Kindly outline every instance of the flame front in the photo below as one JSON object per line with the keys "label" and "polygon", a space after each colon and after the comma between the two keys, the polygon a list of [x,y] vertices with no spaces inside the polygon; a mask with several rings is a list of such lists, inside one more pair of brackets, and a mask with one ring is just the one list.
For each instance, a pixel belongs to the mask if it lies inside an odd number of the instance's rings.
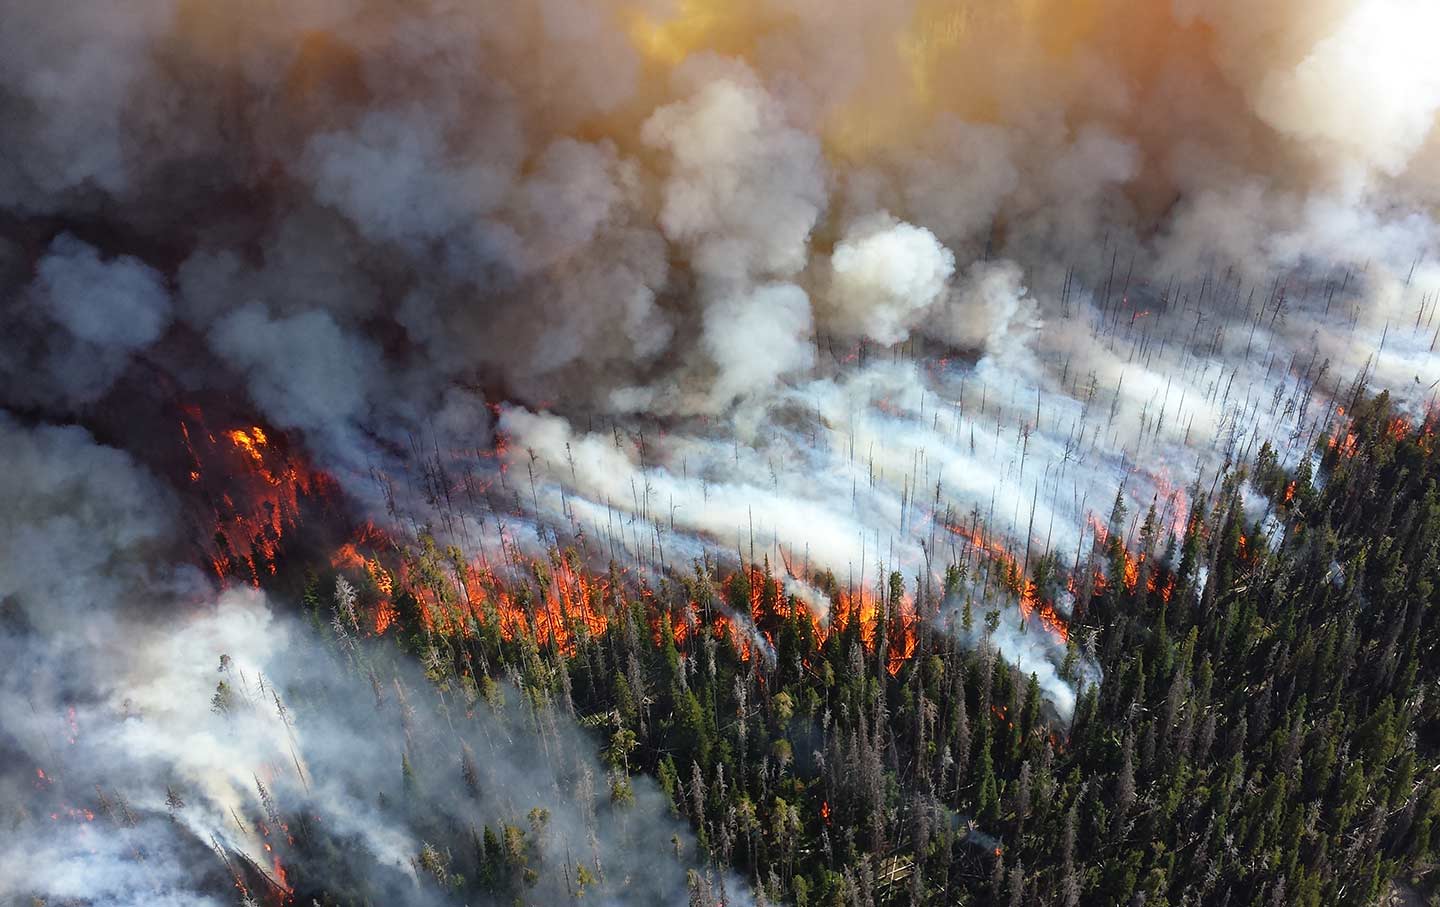
{"label": "flame front", "polygon": [[208,509],[204,518],[212,532],[205,547],[208,559],[218,579],[225,583],[233,578],[257,587],[263,578],[277,574],[284,536],[299,526],[303,502],[313,498],[324,498],[335,494],[333,481],[272,440],[271,433],[255,424],[217,432],[210,430],[200,407],[186,407],[179,428],[190,463],[187,476]]}
{"label": "flame front", "polygon": [[1025,574],[1025,568],[1007,547],[975,528],[953,523],[946,526],[952,533],[966,540],[975,549],[997,566],[1001,585],[1016,595],[1022,621],[1037,620],[1041,626],[1063,644],[1069,640],[1069,627],[1067,621],[1056,610],[1053,603],[1042,597],[1033,579]]}

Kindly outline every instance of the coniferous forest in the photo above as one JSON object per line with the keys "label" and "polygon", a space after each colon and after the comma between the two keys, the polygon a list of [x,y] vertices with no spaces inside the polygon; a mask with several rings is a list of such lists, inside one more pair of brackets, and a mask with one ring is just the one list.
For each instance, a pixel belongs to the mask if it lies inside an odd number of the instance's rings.
{"label": "coniferous forest", "polygon": [[[621,827],[643,775],[657,781],[667,810],[693,830],[693,846],[677,835],[657,845],[710,871],[689,873],[692,904],[734,899],[717,880],[729,869],[748,880],[758,902],[813,907],[886,905],[1369,905],[1388,895],[1396,881],[1425,890],[1438,839],[1436,585],[1440,569],[1440,461],[1431,424],[1412,425],[1392,412],[1387,397],[1355,396],[1344,437],[1325,436],[1295,470],[1283,469],[1269,446],[1211,483],[1190,487],[1190,513],[1177,534],[1151,511],[1133,515],[1119,495],[1102,539],[1073,570],[1048,557],[1028,569],[974,558],[948,565],[943,588],[893,572],[874,585],[874,620],[846,619],[841,581],[813,576],[838,606],[825,624],[792,597],[768,561],[727,574],[709,561],[654,586],[629,581],[617,567],[590,582],[571,551],[528,563],[530,581],[481,595],[456,579],[463,567],[427,540],[403,555],[405,583],[377,557],[308,575],[304,606],[329,647],[384,700],[388,665],[417,658],[424,671],[445,719],[526,722],[545,736],[555,710],[575,716],[605,756],[606,777],[579,779],[602,835]],[[491,783],[486,753],[408,728],[398,762],[408,813],[428,834],[413,863],[437,896],[459,903],[540,904],[604,889],[603,870],[582,858],[547,866],[533,843],[546,834],[547,811],[515,802],[481,825],[440,821],[440,801],[471,796]],[[1072,719],[1059,714],[1029,677],[982,644],[997,618],[973,592],[980,572],[990,601],[1044,596],[1063,582],[1076,591],[1063,674],[1081,687]],[[306,837],[304,819],[288,822],[310,872],[288,878],[302,904],[383,904],[384,891],[335,888],[323,836]],[[568,621],[551,603],[583,595],[585,618]],[[1087,683],[1074,668],[1082,657],[1098,663],[1104,681]],[[729,613],[754,620],[754,636],[738,632]],[[359,634],[362,613],[383,632]],[[214,708],[229,708],[222,682]]]}
{"label": "coniferous forest", "polygon": [[1440,907],[1440,66],[1440,0],[66,0],[0,0],[0,907]]}

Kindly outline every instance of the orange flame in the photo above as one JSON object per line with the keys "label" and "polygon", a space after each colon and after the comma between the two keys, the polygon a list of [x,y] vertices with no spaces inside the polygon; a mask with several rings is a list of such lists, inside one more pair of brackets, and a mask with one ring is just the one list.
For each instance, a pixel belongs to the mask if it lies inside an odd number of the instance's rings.
{"label": "orange flame", "polygon": [[[284,899],[288,901],[293,897],[293,890],[288,882],[288,876],[278,856],[272,853],[272,862],[275,882],[284,891]],[[269,850],[269,845],[266,845],[266,849]]]}
{"label": "orange flame", "polygon": [[1160,585],[1160,576],[1156,573],[1151,573],[1147,579],[1147,591],[1153,594],[1158,593],[1164,602],[1168,603],[1171,599],[1176,585],[1176,577],[1172,574],[1166,576],[1164,584]]}
{"label": "orange flame", "polygon": [[[1137,556],[1122,544],[1120,551],[1123,561],[1121,583],[1127,592],[1133,593],[1138,588],[1140,568],[1147,559],[1147,554],[1143,552]],[[1095,535],[1096,543],[1103,547],[1110,543],[1110,533],[1108,528],[1092,513],[1088,518]],[[1097,590],[1102,591],[1106,588],[1109,579],[1098,572],[1095,578]],[[1147,589],[1154,592],[1153,577],[1147,581]]]}
{"label": "orange flame", "polygon": [[268,446],[268,438],[265,432],[257,425],[247,430],[233,430],[226,433],[233,445],[248,455],[255,463],[259,464],[262,470],[265,468],[265,458],[261,451]]}
{"label": "orange flame", "polygon": [[744,662],[750,662],[753,654],[751,639],[738,628],[733,620],[723,613],[717,613],[714,618],[714,625],[716,638],[728,638],[737,651]]}
{"label": "orange flame", "polygon": [[953,533],[965,539],[978,551],[987,556],[998,565],[1002,585],[1018,595],[1018,604],[1023,620],[1037,619],[1042,627],[1062,643],[1068,642],[1069,634],[1068,623],[1055,609],[1053,603],[1042,598],[1034,581],[1023,574],[1023,567],[1015,556],[1004,545],[975,529],[970,529],[958,524],[951,524],[946,527]]}
{"label": "orange flame", "polygon": [[608,581],[595,578],[573,565],[569,559],[557,557],[548,562],[536,562],[536,579],[539,595],[527,594],[538,590],[527,586],[526,594],[518,598],[487,568],[467,565],[461,590],[463,603],[442,601],[432,589],[411,589],[420,603],[422,621],[434,632],[467,634],[467,617],[482,623],[494,621],[504,638],[528,637],[541,644],[553,643],[566,655],[575,653],[581,631],[592,637],[605,633],[611,619],[604,605],[609,585]]}
{"label": "orange flame", "polygon": [[1127,590],[1133,591],[1138,584],[1139,570],[1139,561],[1127,551],[1125,553],[1125,560],[1123,581]]}
{"label": "orange flame", "polygon": [[1358,448],[1358,439],[1354,431],[1346,429],[1343,440],[1338,433],[1330,436],[1328,444],[1329,449],[1334,450],[1341,459],[1348,459],[1354,456]]}
{"label": "orange flame", "polygon": [[[816,639],[821,642],[828,638],[830,632],[843,631],[853,624],[858,627],[862,644],[867,651],[873,653],[878,642],[882,611],[882,605],[869,590],[862,589],[853,594],[841,592],[832,607],[829,624],[825,626],[815,619]],[[891,676],[897,675],[902,667],[914,656],[918,645],[917,635],[919,620],[912,597],[905,595],[891,605],[891,618],[886,627],[887,652],[886,669]]]}
{"label": "orange flame", "polygon": [[398,617],[398,612],[390,601],[386,599],[381,602],[377,608],[375,617],[374,630],[376,636],[383,635],[388,628],[393,625]]}
{"label": "orange flame", "polygon": [[212,568],[223,584],[234,576],[257,587],[262,577],[275,574],[283,536],[298,524],[302,499],[331,493],[333,484],[327,475],[312,470],[274,441],[264,427],[251,425],[220,432],[220,438],[206,428],[202,411],[191,405],[180,420],[181,436],[191,461],[188,473],[191,483],[197,484],[210,510],[209,521],[213,529],[207,549]]}
{"label": "orange flame", "polygon": [[377,556],[367,556],[360,551],[359,544],[388,543],[388,539],[372,525],[367,525],[360,533],[360,542],[353,541],[345,543],[331,556],[331,566],[337,570],[362,571],[372,579],[381,596],[376,605],[373,624],[375,636],[381,636],[397,620],[398,614],[393,602],[394,578]]}

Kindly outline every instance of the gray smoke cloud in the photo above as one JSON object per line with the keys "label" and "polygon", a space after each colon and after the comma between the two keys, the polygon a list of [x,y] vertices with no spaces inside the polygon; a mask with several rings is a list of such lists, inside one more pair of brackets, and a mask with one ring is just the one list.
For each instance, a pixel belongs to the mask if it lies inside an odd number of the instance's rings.
{"label": "gray smoke cloud", "polygon": [[[307,431],[338,460],[368,436],[397,443],[423,426],[457,385],[584,413],[723,414],[743,387],[757,395],[809,367],[800,348],[811,335],[898,345],[921,333],[981,353],[1011,333],[950,298],[967,292],[951,283],[980,257],[1013,263],[1048,326],[1067,270],[1098,292],[1113,254],[1126,273],[1160,283],[1233,268],[1255,286],[1300,267],[1370,267],[1353,288],[1369,322],[1387,282],[1402,279],[1433,241],[1435,81],[1405,53],[1373,53],[1424,31],[1430,12],[1417,3],[1329,3],[1321,12],[1283,5],[1258,17],[1227,4],[1150,11],[1118,38],[1103,4],[983,10],[964,4],[847,4],[843,12],[774,0],[712,10],[675,4],[521,3],[500,14],[427,3],[385,9],[310,0],[262,16],[160,1],[49,16],[30,3],[12,0],[9,19],[34,24],[7,48],[5,207],[28,242],[46,218],[97,223],[95,259],[57,248],[4,360],[62,375],[9,401],[61,411],[94,404],[134,356],[160,340],[171,307],[158,300],[167,277],[128,274],[139,266],[174,277],[178,316],[277,423]],[[114,302],[77,307],[48,291],[99,279],[103,264]],[[35,353],[50,324],[77,333]],[[773,348],[736,356],[760,333]],[[1410,279],[1403,307],[1428,292]]]}
{"label": "gray smoke cloud", "polygon": [[[444,524],[457,542],[521,524],[526,546],[558,541],[657,571],[703,554],[760,551],[867,586],[889,569],[935,578],[949,561],[977,557],[966,526],[1025,561],[1047,554],[1083,570],[1118,487],[1136,520],[1152,503],[1170,532],[1183,527],[1188,483],[1249,459],[1268,440],[1293,464],[1337,421],[1336,402],[1359,377],[1417,418],[1435,405],[1440,267],[1434,256],[1440,181],[1440,87],[1423,45],[1440,16],[1425,0],[1303,0],[1117,5],[1094,0],[1031,3],[531,0],[502,4],[138,0],[109,5],[0,0],[0,291],[0,397],[7,439],[5,599],[47,642],[16,653],[6,724],[46,682],[93,702],[162,654],[146,645],[169,631],[124,604],[214,598],[177,560],[162,514],[168,486],[68,425],[107,422],[114,444],[143,456],[139,392],[163,376],[169,400],[207,391],[232,394],[298,439],[370,515],[402,525]],[[370,471],[416,470],[404,452],[483,449],[503,432],[503,461],[534,484],[497,505],[437,506],[404,482],[378,493]],[[1002,599],[1000,625],[983,643],[1037,675],[1063,715],[1074,686],[1052,670],[1061,652]],[[281,677],[295,652],[256,645],[252,662]],[[106,634],[135,643],[116,654],[100,643]]]}
{"label": "gray smoke cloud", "polygon": [[69,234],[57,236],[35,265],[35,275],[26,287],[15,289],[10,311],[13,332],[31,342],[8,344],[0,352],[0,373],[15,395],[15,403],[43,406],[57,401],[92,403],[102,398],[136,355],[159,339],[171,320],[171,300],[162,275],[132,256],[119,256],[105,262],[95,248]]}
{"label": "gray smoke cloud", "polygon": [[[0,859],[0,894],[108,904],[236,904],[235,880],[263,901],[260,877],[237,869],[247,859],[274,883],[323,882],[351,891],[362,885],[388,903],[448,904],[446,883],[422,858],[428,842],[439,845],[505,822],[525,830],[539,875],[531,896],[561,900],[583,865],[602,904],[686,903],[688,866],[704,866],[689,832],[671,816],[654,782],[636,778],[628,805],[611,802],[612,777],[564,704],[543,691],[541,678],[515,676],[489,691],[452,684],[440,699],[419,667],[354,639],[325,640],[251,589],[217,592],[193,569],[170,561],[178,528],[171,495],[125,453],[97,444],[80,428],[26,427],[0,419],[0,441],[11,457],[1,487],[10,503],[1,519],[0,602],[4,603],[0,697],[6,769],[0,776],[15,844]],[[332,609],[344,620],[342,589]],[[531,810],[547,811],[538,831]]]}

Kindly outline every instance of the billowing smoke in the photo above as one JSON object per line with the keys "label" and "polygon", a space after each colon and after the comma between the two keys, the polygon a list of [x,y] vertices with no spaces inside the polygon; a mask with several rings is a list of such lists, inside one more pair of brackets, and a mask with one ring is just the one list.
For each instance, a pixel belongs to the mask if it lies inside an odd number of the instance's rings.
{"label": "billowing smoke", "polygon": [[[628,780],[601,765],[566,701],[548,698],[536,676],[465,687],[437,697],[419,667],[360,640],[343,584],[319,616],[340,626],[339,646],[282,614],[253,589],[216,594],[194,568],[168,566],[177,528],[170,495],[124,453],[98,445],[79,428],[22,428],[6,418],[0,436],[11,457],[2,485],[9,504],[0,525],[8,542],[0,556],[0,601],[4,601],[0,691],[7,770],[0,781],[20,841],[0,858],[0,892],[100,904],[225,904],[247,895],[261,901],[295,883],[287,874],[326,882],[392,903],[443,904],[450,876],[474,861],[426,845],[519,829],[526,859],[545,871],[524,886],[538,899],[563,900],[582,865],[607,904],[685,903],[688,865],[704,865],[688,832],[670,816],[658,789],[647,779]],[[613,794],[617,782],[629,793],[623,802]]]}
{"label": "billowing smoke", "polygon": [[828,297],[834,309],[829,327],[842,336],[865,337],[883,346],[903,342],[924,314],[946,292],[946,282],[954,272],[954,256],[927,230],[892,220],[888,215],[880,214],[856,226],[835,248],[831,257],[832,283]]}
{"label": "billowing smoke", "polygon": [[[863,339],[886,348],[926,336],[977,359],[1017,341],[1039,353],[1060,320],[1097,295],[1102,309],[1142,286],[1170,289],[1150,328],[1188,299],[1216,326],[1255,314],[1283,274],[1288,316],[1266,324],[1284,338],[1305,333],[1296,306],[1324,293],[1335,323],[1371,329],[1426,313],[1432,269],[1410,273],[1433,239],[1436,85],[1409,46],[1432,14],[1416,2],[1284,4],[1257,15],[1240,3],[1133,10],[1109,4],[849,3],[843,11],[792,3],[513,4],[503,14],[425,3],[386,8],[328,0],[255,11],[155,0],[125,8],[49,10],[14,0],[6,59],[6,159],[0,166],[0,203],[7,212],[7,306],[18,325],[5,349],[8,402],[63,417],[97,401],[137,357],[195,384],[240,382],[275,424],[304,431],[327,456],[343,460],[366,442],[400,442],[467,391],[580,414],[726,414],[744,389],[753,399],[815,366],[801,348]],[[1333,374],[1353,375],[1365,362],[1355,349],[1329,349]],[[982,276],[1009,268],[1030,296],[1000,291]]]}
{"label": "billowing smoke", "polygon": [[[112,715],[122,688],[186,665],[151,666],[178,608],[202,635],[265,613],[254,599],[214,608],[214,590],[185,568],[165,500],[186,495],[185,477],[145,473],[159,412],[196,397],[221,398],[297,438],[367,514],[399,532],[422,524],[473,548],[499,525],[524,524],[523,544],[563,543],[657,573],[704,555],[784,564],[793,590],[827,570],[842,588],[868,590],[899,570],[913,595],[960,563],[975,613],[1000,612],[994,632],[973,636],[1037,675],[1063,715],[1086,668],[1059,671],[1066,649],[990,578],[1000,559],[1025,573],[1043,558],[1087,576],[1118,488],[1127,507],[1126,544],[1152,505],[1165,535],[1183,530],[1191,483],[1249,461],[1266,441],[1295,463],[1333,426],[1352,386],[1386,389],[1413,416],[1435,403],[1440,267],[1435,260],[1440,84],[1424,50],[1438,13],[1423,0],[1168,3],[748,0],[531,0],[494,4],[144,0],[107,4],[0,0],[0,310],[0,392],[7,458],[0,600],[25,626],[9,632],[4,725],[27,728],[65,701],[90,703],[121,754],[143,743]],[[417,460],[483,450],[509,467],[503,501],[433,493]],[[263,631],[243,658],[270,677],[295,676],[299,631]],[[165,772],[189,772],[179,755],[133,752],[150,816]],[[119,868],[95,891],[129,891]],[[258,858],[254,840],[221,842]]]}
{"label": "billowing smoke", "polygon": [[16,333],[41,342],[7,345],[0,355],[0,369],[15,397],[11,404],[46,405],[60,401],[87,404],[100,400],[128,365],[135,354],[158,340],[171,320],[171,301],[161,275],[131,255],[102,260],[98,250],[69,234],[58,235],[34,266],[35,276],[27,288],[16,289],[12,305]]}

